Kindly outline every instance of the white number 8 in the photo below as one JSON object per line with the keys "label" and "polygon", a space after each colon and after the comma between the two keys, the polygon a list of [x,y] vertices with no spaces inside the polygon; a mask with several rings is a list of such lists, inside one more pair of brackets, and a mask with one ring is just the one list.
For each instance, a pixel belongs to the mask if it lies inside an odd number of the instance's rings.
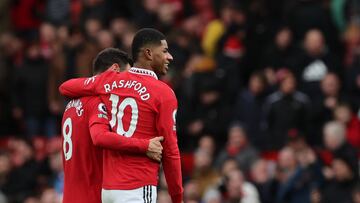
{"label": "white number 8", "polygon": [[[67,118],[64,123],[63,125],[62,132],[64,138],[63,145],[63,149],[65,160],[68,161],[72,156],[72,147],[73,147],[71,138],[72,134],[72,123],[71,118]],[[67,148],[66,148],[68,144],[68,151],[67,149],[66,151]],[[68,132],[67,130],[68,127]]]}

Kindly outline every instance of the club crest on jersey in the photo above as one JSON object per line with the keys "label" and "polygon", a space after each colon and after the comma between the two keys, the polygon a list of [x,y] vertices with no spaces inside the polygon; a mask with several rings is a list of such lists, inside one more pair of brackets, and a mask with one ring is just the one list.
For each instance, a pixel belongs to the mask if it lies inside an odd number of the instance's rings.
{"label": "club crest on jersey", "polygon": [[81,99],[77,99],[75,100],[71,100],[67,105],[65,111],[66,111],[71,108],[74,107],[76,110],[76,112],[79,117],[82,116],[83,112],[82,103],[80,100]]}
{"label": "club crest on jersey", "polygon": [[99,112],[98,116],[99,118],[103,118],[108,119],[107,114],[106,108],[104,103],[100,103],[98,106],[98,110]]}

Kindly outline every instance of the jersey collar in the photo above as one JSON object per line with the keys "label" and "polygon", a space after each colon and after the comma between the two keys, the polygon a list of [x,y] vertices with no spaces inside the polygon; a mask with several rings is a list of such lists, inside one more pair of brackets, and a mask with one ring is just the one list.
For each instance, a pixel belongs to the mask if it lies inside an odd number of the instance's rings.
{"label": "jersey collar", "polygon": [[146,75],[150,76],[156,79],[157,81],[158,79],[158,78],[154,71],[146,69],[141,68],[131,67],[129,71],[130,72],[135,74]]}

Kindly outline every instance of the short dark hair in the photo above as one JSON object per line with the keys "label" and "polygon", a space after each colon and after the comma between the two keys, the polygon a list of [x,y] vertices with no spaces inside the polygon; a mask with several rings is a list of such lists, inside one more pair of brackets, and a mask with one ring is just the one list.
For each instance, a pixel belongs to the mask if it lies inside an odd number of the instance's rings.
{"label": "short dark hair", "polygon": [[106,71],[109,67],[115,63],[117,63],[120,67],[122,69],[129,63],[131,63],[131,59],[129,58],[127,53],[116,48],[107,48],[98,53],[93,62],[93,74],[97,74]]}
{"label": "short dark hair", "polygon": [[135,63],[136,60],[137,62],[138,56],[139,51],[140,53],[140,49],[147,45],[161,45],[161,40],[163,40],[165,39],[165,35],[159,31],[155,29],[151,28],[142,28],[144,29],[140,29],[135,35],[132,44],[132,57]]}

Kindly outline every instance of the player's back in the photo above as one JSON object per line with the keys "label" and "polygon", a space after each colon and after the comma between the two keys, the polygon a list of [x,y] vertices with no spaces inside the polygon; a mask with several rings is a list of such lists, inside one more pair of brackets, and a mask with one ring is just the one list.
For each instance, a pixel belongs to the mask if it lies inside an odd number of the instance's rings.
{"label": "player's back", "polygon": [[71,100],[66,107],[63,117],[62,124],[63,153],[64,175],[64,191],[63,202],[66,203],[90,203],[97,203],[101,202],[102,165],[102,150],[94,146],[91,139],[89,129],[89,118],[90,116],[87,109],[95,107],[90,104],[92,97],[83,97],[83,98]]}
{"label": "player's back", "polygon": [[[166,84],[158,80],[155,74],[148,74],[152,72],[141,69],[145,74],[130,72],[135,69],[133,67],[129,72],[119,73],[108,73],[108,77],[102,77],[97,90],[106,106],[111,113],[111,119],[110,124],[114,132],[129,137],[148,139],[162,135],[159,131],[160,122],[159,118],[160,104],[166,102],[176,111],[176,100],[173,92]],[[157,185],[157,176],[160,164],[142,155],[118,153],[114,151],[104,150],[104,177],[103,188],[108,189],[131,189],[138,188],[145,185]],[[174,116],[170,114],[170,119],[173,120]]]}

